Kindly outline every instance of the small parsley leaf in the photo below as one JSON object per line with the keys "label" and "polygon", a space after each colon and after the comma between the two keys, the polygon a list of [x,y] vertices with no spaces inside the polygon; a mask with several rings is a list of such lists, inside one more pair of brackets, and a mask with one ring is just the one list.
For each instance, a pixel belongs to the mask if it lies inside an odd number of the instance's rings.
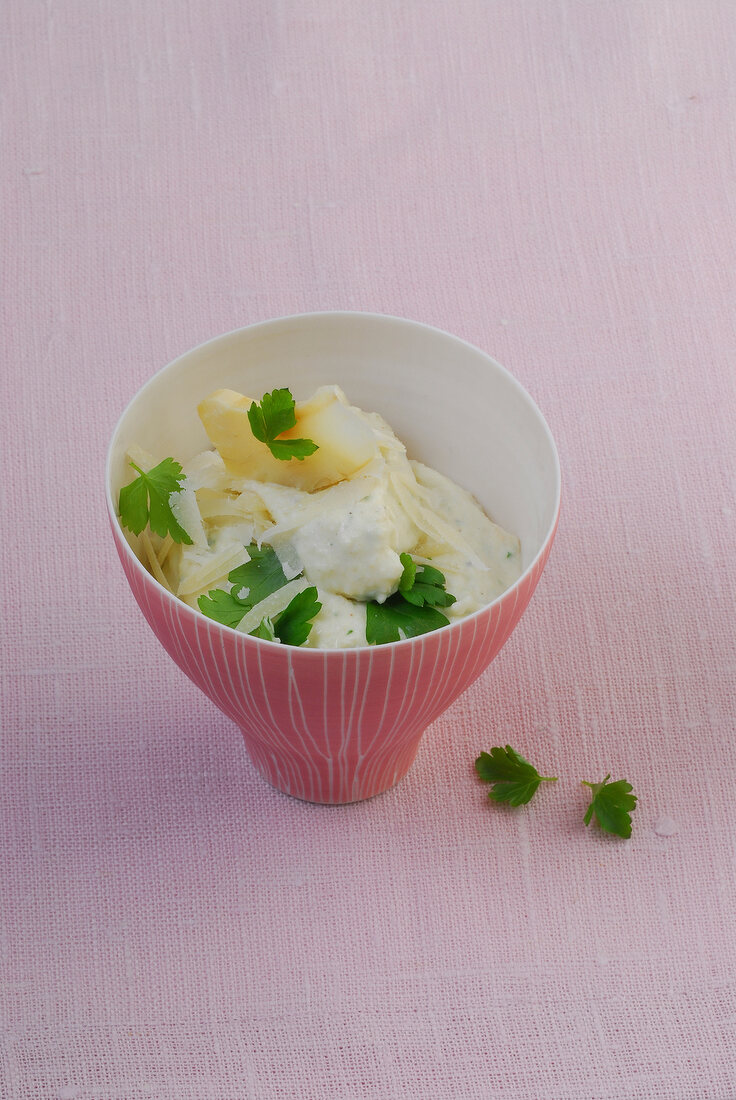
{"label": "small parsley leaf", "polygon": [[402,553],[399,555],[403,570],[399,583],[398,589],[403,595],[412,588],[416,575],[417,567],[410,554],[406,553]]}
{"label": "small parsley leaf", "polygon": [[[233,585],[238,597],[246,603],[249,609],[288,583],[279,558],[271,546],[264,545],[259,548],[256,543],[251,543],[247,549],[250,556],[249,561],[231,571],[228,575],[228,581]],[[248,589],[247,596],[243,593],[243,589]]]}
{"label": "small parsley leaf", "polygon": [[311,586],[296,594],[288,605],[275,619],[273,625],[276,634],[282,643],[294,646],[300,646],[307,638],[312,628],[311,621],[321,609],[322,605],[318,599],[318,591],[316,587]]}
{"label": "small parsley leaf", "polygon": [[303,438],[287,439],[283,440],[277,439],[268,441],[268,446],[275,458],[285,461],[295,458],[301,461],[312,454],[318,449],[318,445],[311,440]]}
{"label": "small parsley leaf", "polygon": [[626,839],[630,837],[632,829],[631,814],[636,808],[637,798],[632,793],[633,787],[626,779],[608,783],[611,774],[607,774],[602,782],[596,783],[581,781],[583,785],[588,786],[594,793],[584,818],[584,824],[588,826],[594,815],[600,829]]}
{"label": "small parsley leaf", "polygon": [[437,606],[449,606],[456,602],[456,598],[445,590],[445,577],[440,571],[428,566],[418,566],[408,553],[401,553],[399,557],[403,568],[397,591],[390,596],[382,603],[368,601],[366,607],[366,639],[369,644],[384,644],[424,634],[448,625],[449,621],[446,616],[437,610]]}
{"label": "small parsley leaf", "polygon": [[208,617],[230,627],[236,627],[248,611],[268,596],[288,583],[279,559],[272,547],[266,546],[259,547],[254,542],[247,547],[250,560],[228,573],[228,581],[232,586],[230,592],[215,589],[198,598],[199,609]]}
{"label": "small parsley leaf", "polygon": [[292,458],[302,460],[312,454],[319,448],[311,439],[277,439],[284,432],[296,426],[295,402],[289,388],[282,388],[263,395],[260,404],[254,401],[248,409],[247,414],[254,437],[267,445],[275,458],[286,461]]}
{"label": "small parsley leaf", "polygon": [[238,599],[233,590],[229,592],[223,590],[213,589],[206,595],[201,595],[198,600],[199,609],[206,616],[224,625],[234,628],[238,625],[250,608],[247,603]]}
{"label": "small parsley leaf", "polygon": [[120,491],[118,509],[122,526],[139,535],[147,524],[151,530],[163,538],[169,533],[176,543],[192,544],[192,539],[176,519],[170,506],[170,496],[181,491],[184,478],[181,465],[169,456],[146,473],[133,462],[129,462],[139,475]]}
{"label": "small parsley leaf", "polygon": [[384,644],[400,640],[402,636],[398,631],[403,631],[403,637],[408,638],[415,637],[448,625],[449,621],[441,612],[430,606],[416,606],[406,601],[401,593],[397,592],[381,604],[370,600],[366,606],[366,639],[369,644]]}
{"label": "small parsley leaf", "polygon": [[[247,547],[250,560],[228,573],[228,580],[232,587],[229,592],[217,589],[199,597],[198,605],[203,614],[225,625],[236,628],[249,611],[267,597],[288,583],[279,559],[272,547],[265,545],[259,548],[254,542]],[[250,632],[251,636],[273,641],[278,640],[287,645],[301,646],[312,629],[311,619],[321,610],[317,588],[312,586],[297,593],[283,611],[273,618],[264,617],[256,628]]]}
{"label": "small parsley leaf", "polygon": [[[445,590],[445,575],[436,568],[425,565],[416,566],[412,561],[414,572],[410,583],[406,582],[407,569],[406,564],[399,585],[399,591],[405,600],[418,607],[427,604],[433,606],[450,606],[456,602],[456,597]],[[402,554],[399,559],[403,561],[408,555]]]}
{"label": "small parsley leaf", "polygon": [[493,784],[488,796],[493,802],[508,802],[512,807],[528,803],[536,792],[541,782],[555,782],[558,778],[541,776],[533,765],[509,745],[504,747],[493,747],[490,753],[482,752],[475,762],[475,768],[481,780]]}
{"label": "small parsley leaf", "polygon": [[268,617],[264,617],[259,625],[254,630],[250,632],[250,635],[256,637],[266,640],[276,641],[276,634],[272,620]]}

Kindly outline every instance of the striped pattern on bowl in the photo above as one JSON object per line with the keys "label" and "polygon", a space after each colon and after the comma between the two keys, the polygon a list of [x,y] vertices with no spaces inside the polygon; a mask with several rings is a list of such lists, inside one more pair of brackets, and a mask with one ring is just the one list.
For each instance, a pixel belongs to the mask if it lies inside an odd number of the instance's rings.
{"label": "striped pattern on bowl", "polygon": [[297,648],[265,642],[240,633],[203,616],[168,593],[135,559],[114,515],[109,518],[121,563],[138,605],[156,636],[179,667],[241,730],[249,756],[261,775],[280,791],[308,801],[333,804],[367,799],[390,788],[409,771],[424,731],[488,666],[510,635],[533,594],[548,557],[557,522],[534,564],[511,589],[483,610],[438,631],[393,644],[338,651]]}

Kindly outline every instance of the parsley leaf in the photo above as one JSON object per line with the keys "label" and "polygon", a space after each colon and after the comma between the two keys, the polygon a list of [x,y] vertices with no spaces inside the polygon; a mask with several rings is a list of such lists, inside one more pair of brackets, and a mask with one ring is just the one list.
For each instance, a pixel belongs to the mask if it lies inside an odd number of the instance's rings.
{"label": "parsley leaf", "polygon": [[[259,548],[254,542],[247,547],[251,559],[229,573],[230,592],[214,589],[198,598],[198,605],[203,614],[227,626],[237,627],[247,613],[268,596],[288,583],[279,559],[272,547],[265,545]],[[312,629],[311,619],[321,610],[317,588],[312,586],[300,591],[275,618],[264,617],[250,635],[268,640],[278,640],[287,645],[301,646]]]}
{"label": "parsley leaf", "polygon": [[[251,543],[247,549],[250,556],[249,561],[231,571],[228,575],[228,581],[236,587],[238,598],[246,602],[249,609],[288,583],[278,556],[271,546],[265,545],[259,548],[256,543]],[[243,592],[243,588],[248,590],[247,596]]]}
{"label": "parsley leaf", "polygon": [[399,558],[404,568],[399,584],[399,591],[405,600],[418,607],[428,604],[432,606],[449,606],[456,602],[456,597],[445,590],[445,575],[434,567],[424,565],[418,566],[414,563],[409,554],[402,553]]}
{"label": "parsley leaf", "polygon": [[198,600],[199,609],[206,616],[222,624],[234,628],[238,625],[250,608],[247,603],[238,599],[233,590],[229,592],[217,589],[213,589],[206,595],[201,595]]}
{"label": "parsley leaf", "polygon": [[163,538],[169,533],[176,543],[192,544],[192,539],[175,518],[170,505],[170,495],[181,491],[184,478],[181,465],[169,456],[146,473],[131,460],[130,465],[138,472],[138,476],[120,491],[118,509],[122,526],[138,536],[148,523],[151,530]]}
{"label": "parsley leaf", "polygon": [[406,553],[402,553],[399,555],[403,570],[399,583],[398,590],[403,594],[412,588],[416,577],[417,567],[410,554]]}
{"label": "parsley leaf", "polygon": [[269,617],[264,617],[261,622],[249,635],[272,641],[276,640],[276,635],[273,622]]}
{"label": "parsley leaf", "polygon": [[263,545],[260,549],[254,542],[247,547],[250,560],[228,573],[228,580],[232,587],[229,593],[216,588],[198,598],[198,605],[203,614],[227,626],[236,627],[249,610],[268,596],[288,583],[279,559],[272,547]]}
{"label": "parsley leaf", "polygon": [[436,609],[435,605],[448,606],[456,602],[456,598],[445,590],[445,577],[440,571],[428,566],[417,566],[408,553],[400,553],[400,559],[403,569],[397,591],[381,603],[369,600],[366,606],[366,639],[369,644],[384,644],[420,635],[450,625],[446,616]]}
{"label": "parsley leaf", "polygon": [[264,394],[260,403],[253,402],[247,412],[252,432],[255,438],[267,445],[275,458],[286,461],[294,457],[301,461],[319,448],[311,439],[293,439],[281,440],[276,437],[296,426],[295,402],[289,388],[283,388]]}
{"label": "parsley leaf", "polygon": [[400,640],[401,636],[400,629],[406,638],[414,637],[448,625],[450,621],[441,612],[430,606],[415,606],[405,600],[401,593],[397,592],[381,604],[370,600],[366,606],[366,641],[370,644],[384,644]]}
{"label": "parsley leaf", "polygon": [[492,747],[490,754],[482,752],[475,762],[476,772],[483,781],[493,784],[488,796],[493,802],[508,802],[512,807],[528,803],[536,792],[541,782],[555,782],[558,778],[541,776],[533,765],[509,745],[504,747]]}
{"label": "parsley leaf", "polygon": [[276,635],[284,645],[300,646],[305,641],[312,629],[311,619],[321,610],[322,605],[318,599],[318,591],[316,587],[311,586],[296,594],[288,605],[276,618],[273,625]]}
{"label": "parsley leaf", "polygon": [[624,838],[630,838],[632,829],[631,814],[636,808],[637,798],[632,793],[633,787],[627,780],[621,780],[609,783],[610,773],[599,784],[582,781],[583,785],[590,787],[593,792],[593,796],[584,818],[584,824],[588,826],[593,816],[602,830]]}

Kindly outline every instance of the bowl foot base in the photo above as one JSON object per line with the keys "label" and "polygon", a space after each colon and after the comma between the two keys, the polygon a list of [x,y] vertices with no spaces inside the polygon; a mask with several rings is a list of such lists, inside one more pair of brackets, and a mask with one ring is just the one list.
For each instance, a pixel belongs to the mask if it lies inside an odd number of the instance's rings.
{"label": "bowl foot base", "polygon": [[320,757],[307,758],[286,754],[254,740],[244,732],[246,748],[253,764],[262,777],[276,790],[305,802],[324,805],[347,805],[374,797],[390,789],[400,782],[408,772],[416,756],[423,730],[408,739],[362,756],[328,758]]}

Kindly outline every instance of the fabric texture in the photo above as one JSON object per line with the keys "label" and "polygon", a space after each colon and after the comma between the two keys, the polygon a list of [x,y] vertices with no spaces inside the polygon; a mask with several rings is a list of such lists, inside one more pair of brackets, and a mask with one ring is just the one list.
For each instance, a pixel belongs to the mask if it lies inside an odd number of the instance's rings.
{"label": "fabric texture", "polygon": [[[722,0],[314,0],[160,0],[7,0],[2,7],[2,374],[0,380],[3,629],[0,638],[0,1096],[5,1100],[363,1100],[404,1096],[436,1100],[733,1100],[736,1096],[736,919],[734,635],[734,186],[736,7]],[[154,370],[208,337],[266,317],[334,307],[410,316],[469,339],[506,365],[538,401],[560,446],[564,508],[549,564],[523,621],[484,676],[428,729],[410,775],[390,793],[354,806],[318,808],[272,791],[248,763],[239,732],[177,669],[149,631],[125,582],[108,528],[103,493],[105,448],[123,406]],[[516,812],[490,805],[472,767],[480,750],[509,742],[558,781]],[[585,787],[608,773],[631,781],[640,800],[630,842],[584,828]]]}

